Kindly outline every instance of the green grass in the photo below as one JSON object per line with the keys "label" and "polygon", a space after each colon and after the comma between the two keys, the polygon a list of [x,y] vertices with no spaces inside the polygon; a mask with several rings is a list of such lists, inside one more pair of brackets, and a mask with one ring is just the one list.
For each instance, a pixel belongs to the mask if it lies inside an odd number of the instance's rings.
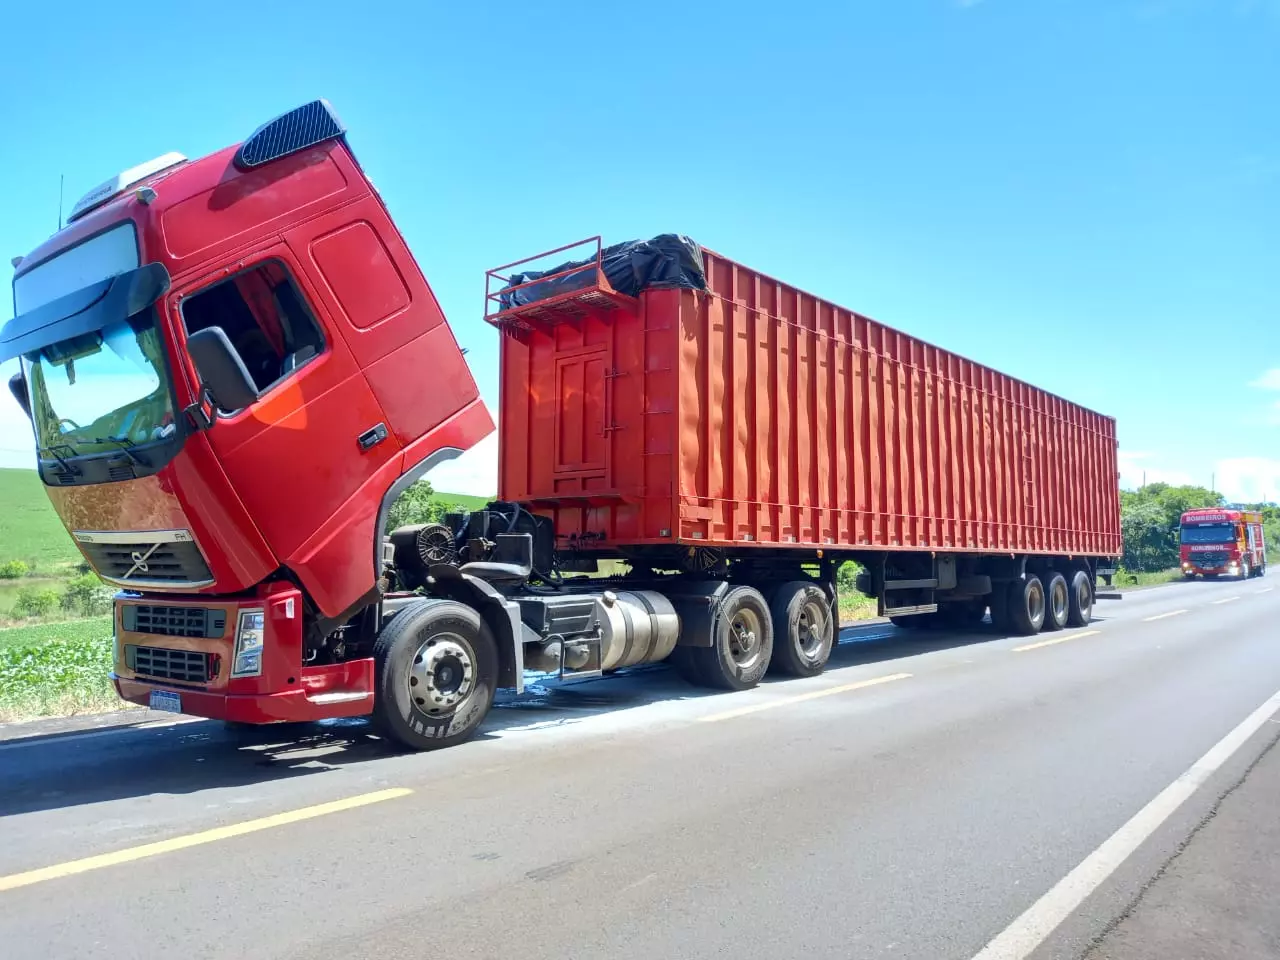
{"label": "green grass", "polygon": [[1182,576],[1180,569],[1174,568],[1168,570],[1136,573],[1125,570],[1118,571],[1114,579],[1114,585],[1122,590],[1160,585],[1181,580]]}
{"label": "green grass", "polygon": [[0,513],[0,560],[19,559],[34,565],[42,573],[54,568],[64,568],[80,561],[81,556],[53,509],[40,479],[34,470],[7,468],[0,468],[0,503],[5,507]]}
{"label": "green grass", "polygon": [[84,620],[27,626],[0,630],[0,722],[43,716],[64,716],[120,709],[125,705],[118,699],[109,679],[112,656],[112,624],[110,616]]}
{"label": "green grass", "polygon": [[443,503],[456,505],[464,510],[471,511],[481,510],[496,498],[494,497],[478,496],[472,495],[451,493],[440,491],[434,491],[433,499]]}

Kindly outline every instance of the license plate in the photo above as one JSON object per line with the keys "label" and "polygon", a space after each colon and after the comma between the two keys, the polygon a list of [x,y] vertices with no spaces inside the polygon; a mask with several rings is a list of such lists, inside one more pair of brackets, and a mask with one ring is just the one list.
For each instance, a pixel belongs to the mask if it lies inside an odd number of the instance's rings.
{"label": "license plate", "polygon": [[178,714],[182,712],[181,698],[178,693],[157,690],[150,693],[149,702],[150,709],[165,712]]}

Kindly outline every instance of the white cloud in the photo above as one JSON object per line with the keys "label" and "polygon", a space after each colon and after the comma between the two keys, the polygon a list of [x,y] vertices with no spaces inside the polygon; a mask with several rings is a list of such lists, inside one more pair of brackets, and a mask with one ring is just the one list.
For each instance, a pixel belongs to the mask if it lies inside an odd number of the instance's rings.
{"label": "white cloud", "polygon": [[1219,460],[1216,466],[1217,486],[1228,500],[1249,503],[1264,501],[1272,502],[1280,500],[1280,460],[1261,457],[1242,457]]}
{"label": "white cloud", "polygon": [[1257,379],[1251,382],[1249,386],[1259,389],[1271,391],[1280,391],[1280,366],[1266,371]]}
{"label": "white cloud", "polygon": [[1125,489],[1137,489],[1145,483],[1164,483],[1175,486],[1191,484],[1196,482],[1190,475],[1182,471],[1165,467],[1153,461],[1152,454],[1145,452],[1128,451],[1121,449],[1117,453],[1121,487]]}
{"label": "white cloud", "polygon": [[443,463],[431,470],[425,477],[436,491],[444,493],[455,493],[489,497],[496,496],[498,484],[498,455],[497,430],[457,458]]}

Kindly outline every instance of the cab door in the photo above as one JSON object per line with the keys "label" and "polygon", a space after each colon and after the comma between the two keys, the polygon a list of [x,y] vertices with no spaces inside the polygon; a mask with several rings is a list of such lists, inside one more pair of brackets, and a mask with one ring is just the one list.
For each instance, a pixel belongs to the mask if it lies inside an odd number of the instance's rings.
{"label": "cab door", "polygon": [[[178,288],[169,300],[179,338],[211,326],[222,326],[255,381],[259,397],[244,409],[220,416],[206,435],[223,468],[278,560],[284,565],[371,480],[380,469],[396,458],[401,446],[385,427],[383,412],[344,341],[310,289],[291,251],[283,242]],[[195,384],[199,382],[193,366],[187,373]]]}

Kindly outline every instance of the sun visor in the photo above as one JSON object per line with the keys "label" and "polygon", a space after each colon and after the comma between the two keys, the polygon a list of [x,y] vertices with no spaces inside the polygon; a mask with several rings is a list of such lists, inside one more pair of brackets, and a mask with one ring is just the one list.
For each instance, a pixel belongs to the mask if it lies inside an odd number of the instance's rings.
{"label": "sun visor", "polygon": [[103,281],[97,282],[12,319],[0,329],[0,363],[60,342],[100,330],[113,323],[127,318],[147,308],[167,292],[170,286],[170,276],[161,263],[151,263]]}

